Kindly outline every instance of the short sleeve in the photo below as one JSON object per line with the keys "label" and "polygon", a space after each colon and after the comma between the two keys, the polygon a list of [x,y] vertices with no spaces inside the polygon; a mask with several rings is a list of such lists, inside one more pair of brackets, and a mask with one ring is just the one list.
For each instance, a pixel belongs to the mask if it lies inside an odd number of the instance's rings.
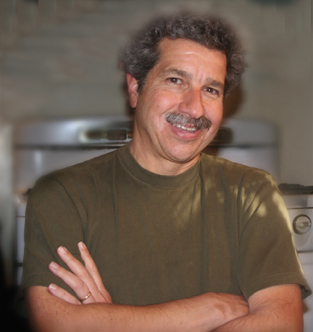
{"label": "short sleeve", "polygon": [[48,266],[53,260],[62,266],[67,267],[59,257],[56,251],[59,246],[64,246],[81,261],[77,245],[78,242],[83,240],[83,231],[81,221],[83,217],[81,211],[78,210],[76,201],[62,183],[53,177],[45,177],[40,180],[31,191],[27,204],[25,227],[25,243],[23,267],[23,275],[21,289],[36,285],[47,286],[51,283],[55,283],[73,294],[73,292],[62,280],[55,276],[49,271]]}
{"label": "short sleeve", "polygon": [[295,247],[290,223],[287,208],[274,180],[269,174],[265,173],[255,174],[251,171],[246,174],[240,195],[238,201],[242,209],[242,221],[240,235],[240,256],[238,270],[238,281],[243,294],[247,298],[257,291],[272,286],[293,283],[301,285],[303,299],[312,293],[304,276],[300,262]]}

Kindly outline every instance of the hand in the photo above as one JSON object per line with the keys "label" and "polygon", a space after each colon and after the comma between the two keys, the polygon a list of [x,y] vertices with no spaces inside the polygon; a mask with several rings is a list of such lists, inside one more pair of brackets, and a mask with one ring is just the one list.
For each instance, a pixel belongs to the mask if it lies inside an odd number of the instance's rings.
{"label": "hand", "polygon": [[225,321],[221,325],[227,322],[240,317],[245,316],[249,314],[249,305],[243,296],[239,295],[224,293],[207,293],[210,297],[216,312],[217,317],[221,317]]}
{"label": "hand", "polygon": [[85,264],[85,266],[78,261],[65,247],[59,247],[57,251],[60,257],[67,265],[72,272],[68,271],[54,262],[50,263],[49,267],[50,271],[60,278],[74,291],[81,302],[75,297],[63,289],[53,284],[49,285],[48,289],[51,294],[62,299],[67,302],[74,304],[103,303],[113,303],[110,295],[104,286],[96,265],[83,241],[78,244],[81,256]]}

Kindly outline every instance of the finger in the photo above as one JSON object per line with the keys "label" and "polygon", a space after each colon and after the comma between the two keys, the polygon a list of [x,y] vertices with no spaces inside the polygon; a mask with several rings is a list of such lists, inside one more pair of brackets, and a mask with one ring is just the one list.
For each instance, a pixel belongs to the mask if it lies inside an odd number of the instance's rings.
{"label": "finger", "polygon": [[89,290],[95,294],[99,291],[96,284],[93,278],[83,264],[72,255],[66,248],[61,246],[57,250],[58,253],[60,257],[66,264],[70,269],[80,280],[86,284]]}
{"label": "finger", "polygon": [[[75,258],[67,249],[61,246],[57,250],[60,257],[67,265],[76,277],[75,279],[70,272],[69,275],[64,268],[62,271],[62,275],[66,278],[68,284],[75,292],[80,299],[84,299],[89,292],[93,295],[88,298],[89,299],[84,301],[84,304],[94,302],[98,302],[107,303],[106,297],[102,295],[101,291],[98,288],[96,283],[91,275],[82,263]],[[79,290],[80,284],[82,288]],[[84,290],[84,293],[82,293],[82,289]],[[68,283],[70,281],[71,285]],[[71,283],[74,282],[74,285]]]}
{"label": "finger", "polygon": [[112,303],[112,300],[110,295],[103,284],[103,282],[97,267],[88,250],[86,246],[83,242],[79,242],[78,246],[83,260],[86,268],[92,277],[97,286],[97,287],[103,296],[107,303]]}
{"label": "finger", "polygon": [[[90,293],[90,291],[86,284],[78,277],[74,274],[68,271],[53,261],[49,266],[50,271],[64,281],[76,294],[79,299],[83,299],[87,296],[86,295]],[[94,302],[94,300],[93,296],[91,296],[84,302]]]}
{"label": "finger", "polygon": [[68,292],[54,284],[50,284],[48,288],[49,292],[53,295],[69,303],[73,304],[80,305],[81,303],[77,298],[70,294]]}

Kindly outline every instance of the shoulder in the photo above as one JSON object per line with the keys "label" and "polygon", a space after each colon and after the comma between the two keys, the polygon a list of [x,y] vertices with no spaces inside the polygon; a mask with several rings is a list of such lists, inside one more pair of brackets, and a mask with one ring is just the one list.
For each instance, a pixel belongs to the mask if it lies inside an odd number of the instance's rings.
{"label": "shoulder", "polygon": [[202,183],[211,190],[213,187],[215,192],[223,193],[223,195],[241,202],[249,203],[257,197],[275,196],[281,196],[275,180],[271,174],[263,170],[232,162],[223,158],[206,155],[201,155],[201,171]]}
{"label": "shoulder", "polygon": [[117,150],[104,154],[89,160],[61,169],[57,170],[46,175],[39,180],[49,179],[53,179],[60,182],[68,182],[75,179],[81,181],[81,180],[96,177],[101,173],[108,170],[113,167],[115,162],[117,158]]}
{"label": "shoulder", "polygon": [[214,174],[215,178],[226,179],[232,183],[240,182],[239,183],[252,181],[256,184],[265,181],[275,182],[272,175],[264,170],[256,168],[233,162],[223,158],[219,157],[202,154],[200,159],[201,165],[201,169],[204,174],[212,176]]}
{"label": "shoulder", "polygon": [[113,166],[116,159],[117,154],[117,150],[116,150],[109,153],[105,153],[99,156],[89,160],[61,169],[51,173],[47,176],[57,178],[62,178],[70,176],[88,176],[96,174],[101,171],[109,168]]}
{"label": "shoulder", "polygon": [[62,193],[70,193],[71,195],[76,192],[80,192],[80,195],[85,192],[97,192],[93,189],[101,186],[105,186],[105,179],[111,179],[114,171],[117,160],[117,151],[111,152],[83,162],[61,169],[52,172],[43,176],[37,180],[33,188],[31,188],[31,196],[36,197],[39,199],[44,195],[48,197],[52,195],[59,195]]}

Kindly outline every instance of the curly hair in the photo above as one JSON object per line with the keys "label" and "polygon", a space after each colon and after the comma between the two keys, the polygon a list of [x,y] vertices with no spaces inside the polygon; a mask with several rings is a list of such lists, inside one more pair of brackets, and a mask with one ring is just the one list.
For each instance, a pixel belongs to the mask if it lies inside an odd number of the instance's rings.
{"label": "curly hair", "polygon": [[138,82],[138,92],[141,93],[149,71],[156,65],[160,58],[159,43],[164,38],[175,39],[182,38],[194,41],[210,49],[220,51],[226,55],[227,62],[227,66],[224,95],[225,95],[239,83],[245,67],[241,45],[232,28],[219,18],[212,16],[202,16],[185,13],[176,15],[160,17],[154,20],[137,33],[120,58],[120,63],[125,73],[130,73]]}

